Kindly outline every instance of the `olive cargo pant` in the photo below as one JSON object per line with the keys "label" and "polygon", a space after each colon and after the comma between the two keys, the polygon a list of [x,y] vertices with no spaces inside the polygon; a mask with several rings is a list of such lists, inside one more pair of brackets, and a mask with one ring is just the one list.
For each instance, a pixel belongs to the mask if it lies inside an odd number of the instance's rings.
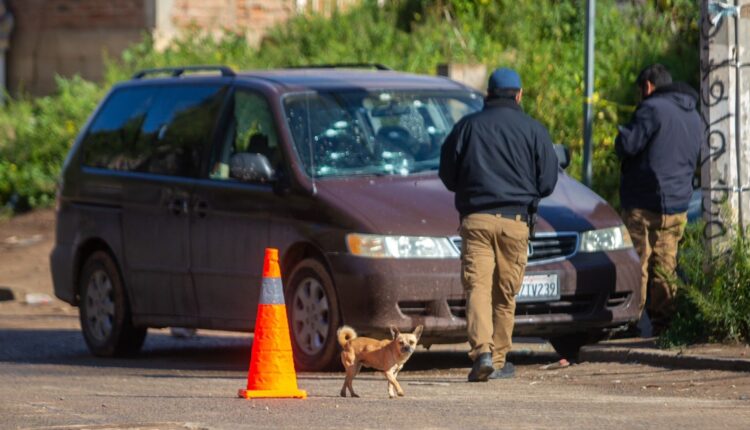
{"label": "olive cargo pant", "polygon": [[468,337],[471,348],[469,355],[474,361],[480,353],[491,352],[494,367],[500,368],[504,365],[506,354],[511,350],[515,308],[515,295],[520,291],[528,255],[528,225],[523,221],[509,219],[490,214],[472,214],[463,218],[460,231],[462,239],[462,283],[466,296],[466,313]]}
{"label": "olive cargo pant", "polygon": [[[673,310],[673,300],[676,290],[676,285],[669,280],[675,275],[677,263],[676,258],[679,242],[683,235],[687,220],[686,213],[668,214],[661,214],[642,209],[627,209],[622,212],[622,217],[630,235],[641,262],[641,309],[646,303],[647,292],[650,293],[650,300],[647,311],[652,324],[657,331],[663,329],[671,317]],[[651,281],[651,291],[647,291],[649,277]]]}

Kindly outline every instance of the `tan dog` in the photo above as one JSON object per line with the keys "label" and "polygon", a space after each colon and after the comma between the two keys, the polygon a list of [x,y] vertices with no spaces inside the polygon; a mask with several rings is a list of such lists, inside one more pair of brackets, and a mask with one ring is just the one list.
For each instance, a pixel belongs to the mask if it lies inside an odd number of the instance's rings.
{"label": "tan dog", "polygon": [[341,354],[342,363],[346,371],[346,378],[340,393],[341,397],[346,397],[347,387],[352,397],[360,397],[353,391],[352,382],[363,365],[383,372],[388,381],[388,392],[390,398],[394,398],[396,394],[403,397],[404,393],[396,378],[398,373],[414,351],[423,330],[423,326],[419,324],[413,333],[402,334],[395,327],[391,327],[392,340],[380,340],[364,337],[358,337],[354,329],[348,326],[343,326],[337,330],[338,340],[343,350]]}

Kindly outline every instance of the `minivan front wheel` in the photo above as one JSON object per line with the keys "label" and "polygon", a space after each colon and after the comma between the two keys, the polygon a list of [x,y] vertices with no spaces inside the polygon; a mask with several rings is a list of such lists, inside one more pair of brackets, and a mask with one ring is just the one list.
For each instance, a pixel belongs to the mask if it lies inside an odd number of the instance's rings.
{"label": "minivan front wheel", "polygon": [[286,296],[286,303],[295,361],[298,370],[317,371],[332,368],[338,361],[338,345],[335,333],[340,323],[338,302],[331,277],[323,264],[315,259],[310,258],[301,261],[294,268],[289,278],[289,283]]}
{"label": "minivan front wheel", "polygon": [[146,328],[137,328],[132,325],[130,310],[126,294],[120,274],[116,264],[107,252],[97,251],[88,258],[83,266],[79,280],[80,301],[79,306],[79,313],[81,326],[85,341],[90,351],[96,356],[109,357],[130,355],[139,351],[143,344],[146,334]]}

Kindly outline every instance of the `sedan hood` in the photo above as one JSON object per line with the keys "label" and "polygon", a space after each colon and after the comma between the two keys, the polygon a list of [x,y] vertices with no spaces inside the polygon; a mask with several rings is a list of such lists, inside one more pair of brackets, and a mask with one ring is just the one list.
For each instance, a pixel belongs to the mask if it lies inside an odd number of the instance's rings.
{"label": "sedan hood", "polygon": [[[454,194],[447,190],[435,174],[404,177],[397,176],[363,177],[324,180],[317,183],[318,197],[343,211],[366,229],[363,233],[433,236],[451,236],[458,235],[459,217],[454,205]],[[621,220],[609,205],[591,190],[561,172],[554,194],[542,200],[540,205],[537,231],[582,231],[619,225]]]}

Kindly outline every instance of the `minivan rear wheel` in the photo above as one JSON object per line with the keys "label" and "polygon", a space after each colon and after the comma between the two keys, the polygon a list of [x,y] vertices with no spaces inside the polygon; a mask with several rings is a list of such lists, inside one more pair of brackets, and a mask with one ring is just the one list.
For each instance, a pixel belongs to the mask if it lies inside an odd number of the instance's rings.
{"label": "minivan rear wheel", "polygon": [[314,371],[332,369],[338,361],[338,345],[335,332],[340,322],[338,303],[332,279],[324,265],[316,259],[311,258],[300,261],[294,268],[289,278],[286,297],[287,310],[295,362],[297,370]]}
{"label": "minivan rear wheel", "polygon": [[79,310],[80,321],[84,338],[89,349],[96,356],[109,357],[130,355],[138,352],[144,343],[147,329],[134,327],[132,323],[129,305],[119,270],[110,255],[102,251],[96,251],[88,258],[82,269],[79,284],[80,297]]}

